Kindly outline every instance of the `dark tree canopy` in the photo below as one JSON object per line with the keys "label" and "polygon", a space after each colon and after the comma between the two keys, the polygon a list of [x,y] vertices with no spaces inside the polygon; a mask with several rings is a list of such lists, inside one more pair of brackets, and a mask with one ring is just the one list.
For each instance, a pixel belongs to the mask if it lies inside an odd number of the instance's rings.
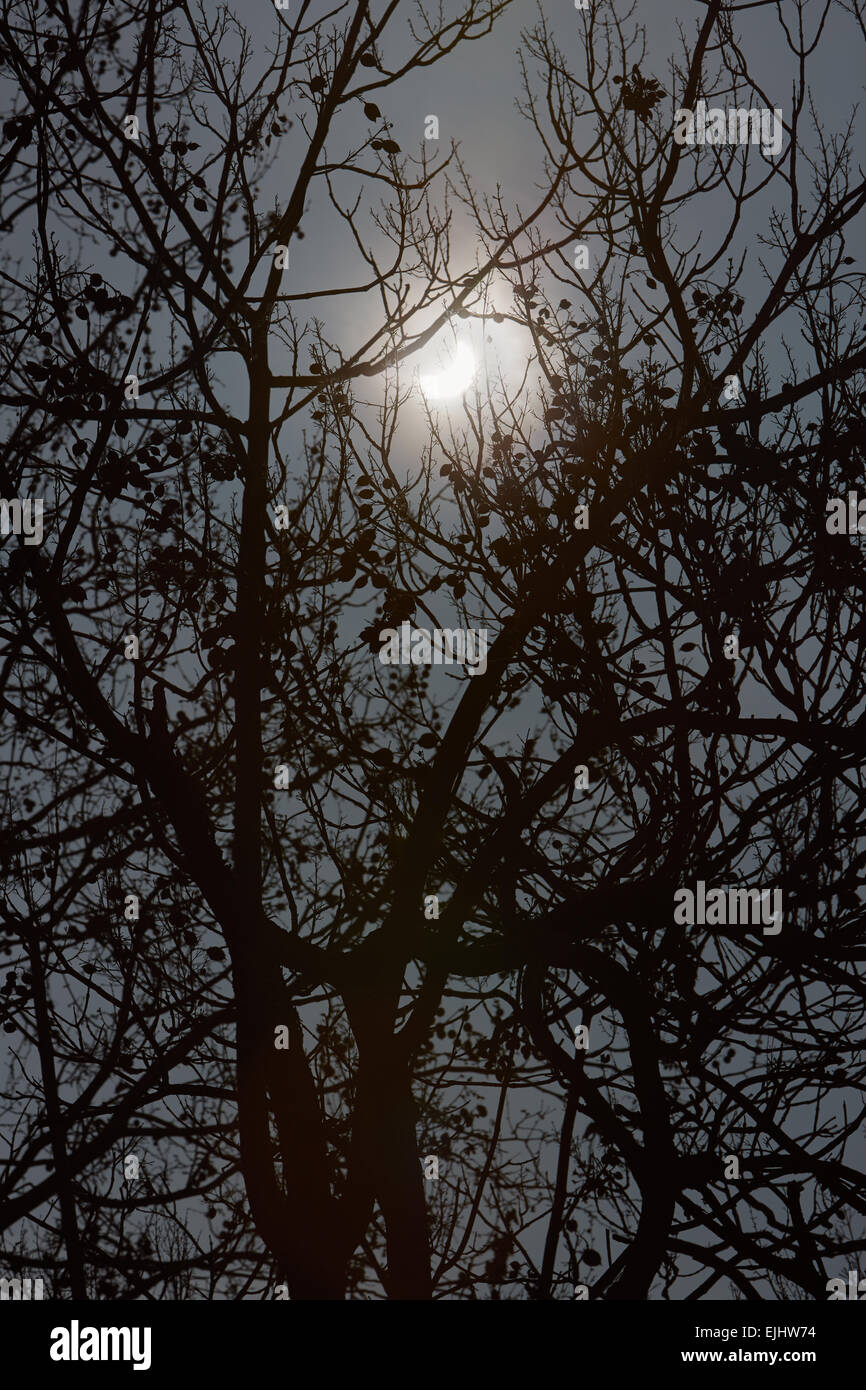
{"label": "dark tree canopy", "polygon": [[[620,0],[525,20],[519,109],[537,132],[536,203],[530,207],[448,144],[401,128],[388,111],[419,73],[468,44],[488,55],[508,0],[456,0],[441,10],[365,0],[274,9],[154,0],[1,2],[0,74],[3,102],[0,352],[4,782],[0,1202],[4,1268],[43,1274],[55,1298],[530,1299],[827,1298],[828,1280],[863,1249],[864,915],[866,615],[856,493],[864,468],[864,285],[853,242],[866,201],[847,110],[829,127],[817,112],[809,71],[828,35],[864,44],[861,5],[708,1],[681,23],[681,50],[666,64]],[[781,111],[776,143],[676,140],[678,111]],[[485,369],[446,402],[424,387],[425,353],[461,338],[485,346]],[[417,630],[475,635],[461,661],[434,663]],[[300,252],[327,225],[345,237],[343,272]],[[773,91],[754,63],[770,32],[777,47]],[[503,344],[522,365],[498,370]]]}

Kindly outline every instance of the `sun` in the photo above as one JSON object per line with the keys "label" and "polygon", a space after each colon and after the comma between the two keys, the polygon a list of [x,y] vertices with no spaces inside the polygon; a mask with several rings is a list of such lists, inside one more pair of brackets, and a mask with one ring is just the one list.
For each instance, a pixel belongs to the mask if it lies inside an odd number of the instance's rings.
{"label": "sun", "polygon": [[427,398],[440,400],[451,399],[461,396],[472,384],[477,368],[475,355],[467,342],[460,342],[451,361],[443,370],[433,373],[419,374],[419,388]]}

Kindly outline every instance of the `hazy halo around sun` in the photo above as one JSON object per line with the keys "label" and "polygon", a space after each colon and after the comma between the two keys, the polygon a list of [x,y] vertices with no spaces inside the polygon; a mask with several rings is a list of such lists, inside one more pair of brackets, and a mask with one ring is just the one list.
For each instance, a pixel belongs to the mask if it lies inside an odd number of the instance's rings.
{"label": "hazy halo around sun", "polygon": [[457,344],[455,353],[448,365],[441,370],[429,373],[419,373],[419,386],[422,393],[431,400],[444,400],[457,398],[463,394],[472,383],[477,367],[475,355],[468,343],[462,341]]}

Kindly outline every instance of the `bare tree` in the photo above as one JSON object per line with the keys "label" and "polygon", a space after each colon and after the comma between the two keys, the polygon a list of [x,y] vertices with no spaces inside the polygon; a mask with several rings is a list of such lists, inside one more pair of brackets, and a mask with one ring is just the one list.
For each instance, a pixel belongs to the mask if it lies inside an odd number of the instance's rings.
{"label": "bare tree", "polygon": [[[413,161],[387,122],[388,89],[463,42],[485,37],[503,6],[492,1],[400,28],[396,4],[278,13],[267,47],[230,10],[132,3],[118,22],[96,5],[54,6],[50,26],[18,2],[2,9],[3,70],[21,89],[6,128],[2,217],[20,252],[3,265],[4,497],[45,498],[45,543],[6,542],[2,585],[7,977],[3,1197],[7,1264],[51,1272],[54,1290],[82,1297],[264,1297],[283,1283],[293,1298],[699,1297],[825,1297],[830,1260],[862,1248],[856,1137],[861,1124],[862,586],[854,539],[829,528],[862,463],[862,281],[844,242],[866,199],[846,142],[811,120],[807,69],[829,12],[710,3],[667,75],[653,70],[641,32],[602,3],[577,17],[585,53],[566,58],[545,18],[523,36],[524,112],[538,131],[545,185],[530,213],[478,187],[460,161]],[[775,16],[794,77],[793,106],[758,140],[682,144],[676,113],[708,106],[771,115],[778,105],[747,62],[742,24]],[[357,254],[344,285],[299,283],[290,261],[320,193],[344,222]],[[412,376],[419,352],[454,327],[492,351],[461,401],[438,406]],[[676,919],[674,902],[698,886],[783,895],[783,920]],[[365,341],[349,344],[327,327],[327,301],[353,295],[378,307]],[[474,261],[456,266],[450,240],[456,208],[474,226]],[[265,208],[275,151],[297,171],[289,194]],[[496,345],[525,343],[523,371],[496,371]],[[425,445],[414,467],[401,461],[423,421]]]}

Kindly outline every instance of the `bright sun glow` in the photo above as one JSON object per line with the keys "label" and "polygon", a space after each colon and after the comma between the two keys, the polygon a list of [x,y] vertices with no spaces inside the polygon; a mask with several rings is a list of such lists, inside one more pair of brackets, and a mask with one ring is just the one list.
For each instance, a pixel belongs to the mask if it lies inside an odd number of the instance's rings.
{"label": "bright sun glow", "polygon": [[476,361],[474,353],[467,343],[461,342],[457,347],[455,355],[447,367],[439,372],[419,375],[419,386],[424,395],[432,399],[446,399],[460,397],[471,385],[476,369]]}

